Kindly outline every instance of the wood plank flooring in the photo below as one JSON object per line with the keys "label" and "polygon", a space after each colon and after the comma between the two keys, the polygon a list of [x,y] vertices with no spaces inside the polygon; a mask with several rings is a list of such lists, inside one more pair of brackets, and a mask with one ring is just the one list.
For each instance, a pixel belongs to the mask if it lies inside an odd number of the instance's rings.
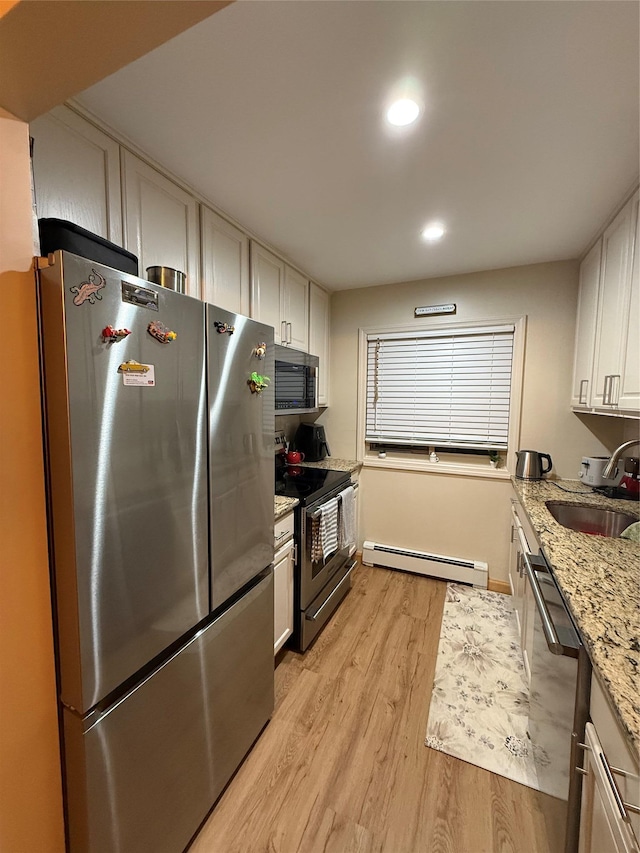
{"label": "wood plank flooring", "polygon": [[353,588],[312,648],[304,656],[288,650],[279,658],[276,674],[276,706],[273,717],[190,847],[190,853],[402,853],[558,853],[548,847],[539,802],[542,794],[424,746],[424,742],[446,583],[408,574],[361,566],[355,571]]}

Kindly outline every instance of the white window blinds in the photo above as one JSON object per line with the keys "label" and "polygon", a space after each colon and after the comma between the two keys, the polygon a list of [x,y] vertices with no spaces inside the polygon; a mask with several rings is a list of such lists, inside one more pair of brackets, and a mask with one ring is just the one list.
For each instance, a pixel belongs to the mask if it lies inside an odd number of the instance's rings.
{"label": "white window blinds", "polygon": [[478,449],[507,449],[512,371],[514,326],[502,326],[426,332],[370,334],[367,339],[366,441],[386,444],[431,445]]}

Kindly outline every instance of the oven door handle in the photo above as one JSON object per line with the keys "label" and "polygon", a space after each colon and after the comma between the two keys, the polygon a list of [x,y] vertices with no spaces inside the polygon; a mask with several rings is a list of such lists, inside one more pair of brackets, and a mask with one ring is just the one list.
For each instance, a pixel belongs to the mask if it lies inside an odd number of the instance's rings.
{"label": "oven door handle", "polygon": [[[335,591],[335,587],[325,600],[313,614],[306,614],[306,619],[310,621],[316,621],[322,611],[329,603]],[[353,560],[345,574],[340,581],[341,584],[351,573],[357,565],[357,561]]]}
{"label": "oven door handle", "polygon": [[522,554],[528,578],[539,615],[540,615],[543,632],[549,649],[552,653],[559,656],[578,657],[578,650],[572,647],[563,645],[560,640],[548,609],[537,577],[531,561],[531,554],[526,551]]}

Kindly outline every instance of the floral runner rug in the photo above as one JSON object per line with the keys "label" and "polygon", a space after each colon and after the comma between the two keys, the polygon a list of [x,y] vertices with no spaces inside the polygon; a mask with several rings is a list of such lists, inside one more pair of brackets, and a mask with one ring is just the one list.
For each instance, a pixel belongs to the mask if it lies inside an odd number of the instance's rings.
{"label": "floral runner rug", "polygon": [[515,617],[509,596],[458,584],[448,583],[426,736],[425,745],[530,787],[539,788],[531,744],[527,732],[529,701],[528,689]]}

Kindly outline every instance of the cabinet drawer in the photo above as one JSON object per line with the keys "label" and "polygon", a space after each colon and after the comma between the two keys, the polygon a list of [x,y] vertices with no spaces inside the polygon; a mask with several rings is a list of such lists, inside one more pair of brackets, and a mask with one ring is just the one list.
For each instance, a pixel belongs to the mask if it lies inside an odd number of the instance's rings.
{"label": "cabinet drawer", "polygon": [[293,537],[294,533],[294,516],[292,512],[275,522],[274,529],[274,546],[276,550],[284,544],[289,539]]}

